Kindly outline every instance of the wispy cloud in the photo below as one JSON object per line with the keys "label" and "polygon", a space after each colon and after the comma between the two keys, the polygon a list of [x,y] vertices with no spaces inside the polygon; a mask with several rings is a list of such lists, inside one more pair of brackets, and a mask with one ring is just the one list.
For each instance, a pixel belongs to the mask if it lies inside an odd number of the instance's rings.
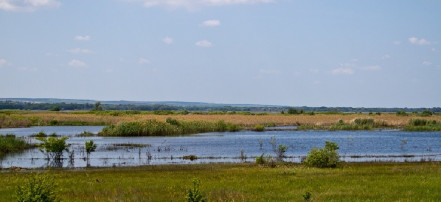
{"label": "wispy cloud", "polygon": [[270,75],[279,75],[280,73],[280,71],[279,70],[271,69],[260,69],[259,72],[259,74]]}
{"label": "wispy cloud", "polygon": [[162,40],[165,44],[169,45],[173,43],[174,39],[173,41],[173,38],[166,36],[168,37],[164,37]]}
{"label": "wispy cloud", "polygon": [[351,68],[347,68],[342,67],[334,69],[330,72],[333,74],[336,75],[350,75],[354,73],[354,70]]}
{"label": "wispy cloud", "polygon": [[428,66],[432,65],[432,62],[427,61],[423,61],[422,64]]}
{"label": "wispy cloud", "polygon": [[210,41],[204,40],[203,40],[196,42],[195,45],[201,47],[212,47],[212,43]]}
{"label": "wispy cloud", "polygon": [[88,54],[93,53],[92,51],[87,49],[86,49],[77,48],[68,50],[66,51],[72,53],[77,54]]}
{"label": "wispy cloud", "polygon": [[383,60],[391,58],[392,57],[388,54],[385,55],[380,58],[383,59]]}
{"label": "wispy cloud", "polygon": [[1,67],[7,64],[7,62],[4,58],[0,58],[0,67]]}
{"label": "wispy cloud", "polygon": [[202,25],[208,27],[213,27],[220,26],[220,24],[221,24],[219,20],[207,20],[203,22]]}
{"label": "wispy cloud", "polygon": [[416,45],[428,45],[432,44],[432,42],[428,41],[425,39],[421,38],[421,39],[415,37],[411,37],[408,39],[411,44]]}
{"label": "wispy cloud", "polygon": [[31,12],[41,8],[44,8],[57,7],[61,5],[61,3],[55,0],[0,0],[0,9],[3,10],[10,11],[27,12]]}
{"label": "wispy cloud", "polygon": [[74,59],[72,60],[68,63],[69,66],[76,67],[85,67],[88,65],[84,62],[79,60]]}
{"label": "wispy cloud", "polygon": [[227,5],[244,4],[248,4],[269,3],[277,1],[275,0],[125,0],[128,1],[135,1],[142,2],[145,7],[152,7],[159,6],[171,8],[181,8],[192,9],[201,7],[206,6],[223,6]]}
{"label": "wispy cloud", "polygon": [[369,71],[376,70],[380,70],[381,68],[381,66],[377,65],[373,65],[369,66],[364,66],[359,68],[363,70],[369,70],[367,71],[371,70]]}
{"label": "wispy cloud", "polygon": [[92,38],[90,36],[86,35],[84,36],[78,35],[74,37],[75,40],[82,41],[88,41]]}
{"label": "wispy cloud", "polygon": [[150,60],[140,57],[138,63],[141,64],[150,64]]}
{"label": "wispy cloud", "polygon": [[401,45],[403,43],[400,41],[394,41],[393,44],[396,45]]}

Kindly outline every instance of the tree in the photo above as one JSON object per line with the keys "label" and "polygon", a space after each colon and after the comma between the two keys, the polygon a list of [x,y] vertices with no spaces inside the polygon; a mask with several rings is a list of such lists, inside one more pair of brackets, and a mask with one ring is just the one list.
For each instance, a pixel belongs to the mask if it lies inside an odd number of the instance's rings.
{"label": "tree", "polygon": [[91,152],[95,151],[95,150],[97,146],[98,145],[94,144],[93,140],[89,140],[91,141],[86,141],[85,143],[85,147],[87,155],[87,163],[89,166],[89,162],[90,154]]}
{"label": "tree", "polygon": [[43,142],[42,144],[38,144],[36,145],[40,147],[40,151],[45,152],[48,158],[54,160],[55,165],[61,165],[61,158],[63,154],[63,151],[68,151],[68,144],[66,144],[66,139],[67,141],[68,137],[56,138],[58,137],[48,137],[50,138],[42,137],[37,137],[36,139]]}
{"label": "tree", "polygon": [[103,111],[103,109],[101,105],[101,102],[96,102],[94,107],[92,111]]}

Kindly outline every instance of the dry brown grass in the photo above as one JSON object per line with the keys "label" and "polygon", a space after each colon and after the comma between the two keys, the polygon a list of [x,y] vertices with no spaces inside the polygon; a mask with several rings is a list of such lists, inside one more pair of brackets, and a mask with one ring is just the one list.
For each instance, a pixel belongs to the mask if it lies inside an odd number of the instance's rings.
{"label": "dry brown grass", "polygon": [[106,114],[77,113],[65,112],[43,112],[28,111],[24,112],[14,112],[10,114],[0,114],[0,127],[24,127],[36,125],[47,125],[50,121],[55,120],[59,122],[75,122],[98,123],[117,124],[123,122],[147,120],[148,119],[155,119],[164,122],[166,118],[171,117],[178,120],[195,121],[204,121],[215,122],[221,120],[243,126],[253,126],[257,124],[273,123],[279,126],[290,126],[304,124],[324,126],[328,126],[341,120],[346,122],[350,122],[358,118],[371,118],[377,121],[385,121],[389,126],[396,127],[402,127],[406,125],[410,119],[414,118],[427,119],[441,121],[441,116],[422,117],[413,115],[407,116],[397,116],[394,114],[371,115],[363,114],[324,114],[308,115],[304,114],[298,115],[283,115],[279,114],[257,115],[227,114],[214,115],[202,114],[174,115],[137,114],[128,115],[124,114],[117,116]]}

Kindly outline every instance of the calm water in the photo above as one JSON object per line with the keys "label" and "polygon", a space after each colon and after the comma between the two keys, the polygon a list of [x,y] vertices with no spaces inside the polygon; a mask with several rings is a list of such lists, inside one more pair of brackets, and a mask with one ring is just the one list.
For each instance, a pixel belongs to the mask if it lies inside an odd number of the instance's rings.
{"label": "calm water", "polygon": [[[310,149],[314,147],[323,147],[325,141],[333,141],[338,143],[340,147],[339,151],[343,161],[400,161],[441,160],[441,132],[410,132],[383,130],[379,131],[292,131],[292,127],[285,131],[277,131],[255,132],[251,131],[199,134],[191,136],[167,137],[75,137],[85,130],[94,133],[100,132],[102,126],[81,126],[79,127],[41,127],[10,129],[0,129],[0,134],[13,133],[19,136],[25,137],[32,142],[39,142],[27,136],[43,131],[49,134],[54,133],[69,137],[66,143],[71,144],[70,149],[73,154],[73,162],[69,158],[69,153],[65,152],[63,163],[55,166],[72,167],[87,167],[86,155],[84,151],[84,141],[93,140],[98,146],[96,151],[90,155],[89,166],[103,167],[116,166],[130,166],[154,164],[184,164],[193,163],[254,161],[255,157],[262,154],[275,156],[273,149],[274,138],[277,145],[281,144],[289,146],[284,161],[300,162],[302,157],[306,156]],[[0,160],[0,166],[5,168],[13,166],[26,167],[39,167],[54,166],[54,162],[49,162],[45,159],[45,155],[36,148],[25,152],[8,155]],[[114,145],[127,143],[144,144],[148,146],[140,148]],[[193,161],[181,159],[186,155],[196,155],[200,159]],[[245,158],[241,159],[241,150]]]}

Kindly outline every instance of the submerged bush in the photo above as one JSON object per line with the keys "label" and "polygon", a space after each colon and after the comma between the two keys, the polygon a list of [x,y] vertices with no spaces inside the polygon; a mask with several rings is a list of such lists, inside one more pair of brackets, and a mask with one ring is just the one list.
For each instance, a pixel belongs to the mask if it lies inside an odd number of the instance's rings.
{"label": "submerged bush", "polygon": [[38,137],[35,139],[44,142],[40,144],[36,144],[40,147],[40,151],[46,153],[47,157],[56,161],[62,160],[61,159],[63,151],[68,151],[68,146],[70,146],[66,144],[67,137],[58,138],[54,137],[44,138],[46,137]]}
{"label": "submerged bush", "polygon": [[48,202],[59,201],[56,194],[56,186],[57,186],[54,182],[53,178],[45,174],[32,174],[26,181],[22,186],[17,186],[16,193],[17,201],[22,202]]}
{"label": "submerged bush", "polygon": [[325,143],[325,147],[319,149],[317,148],[313,148],[309,153],[304,162],[307,166],[322,168],[329,167],[335,167],[338,165],[339,161],[339,155],[337,151],[339,148],[337,143],[326,141]]}

